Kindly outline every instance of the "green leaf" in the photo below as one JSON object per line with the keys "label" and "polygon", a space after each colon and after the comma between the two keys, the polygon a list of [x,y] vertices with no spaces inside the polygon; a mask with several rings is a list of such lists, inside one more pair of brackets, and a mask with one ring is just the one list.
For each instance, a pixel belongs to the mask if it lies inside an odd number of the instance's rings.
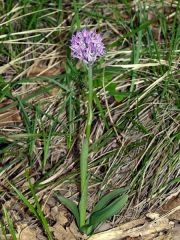
{"label": "green leaf", "polygon": [[116,89],[117,85],[116,83],[110,83],[106,88],[107,91],[112,95],[116,94],[117,93]]}
{"label": "green leaf", "polygon": [[117,197],[123,193],[127,192],[128,188],[118,188],[120,189],[115,189],[115,190],[102,197],[95,206],[93,210],[93,213],[102,209],[108,205],[108,203],[109,203]]}
{"label": "green leaf", "polygon": [[126,204],[128,199],[128,195],[124,195],[120,197],[119,198],[114,200],[113,202],[103,209],[94,213],[90,216],[90,219],[89,224],[93,226],[93,229],[95,229],[98,225],[111,217],[119,212],[122,207]]}
{"label": "green leaf", "polygon": [[127,97],[131,94],[127,92],[120,92],[115,94],[114,93],[114,97],[117,102],[121,101],[126,97]]}
{"label": "green leaf", "polygon": [[106,89],[109,93],[110,95],[114,97],[116,101],[122,101],[124,98],[129,96],[131,94],[128,92],[120,92],[116,90],[117,85],[116,83],[113,83],[109,84],[106,88]]}
{"label": "green leaf", "polygon": [[76,220],[76,222],[79,228],[80,223],[79,214],[79,213],[77,205],[72,201],[69,199],[62,196],[58,193],[55,193],[55,195],[60,202],[64,205],[71,211],[74,216]]}
{"label": "green leaf", "polygon": [[[102,87],[103,86],[102,83],[102,71],[104,70],[100,69],[99,76],[93,80],[93,84],[94,88]],[[110,80],[111,82],[113,78],[113,74],[111,73],[106,72],[104,76],[103,75],[104,81],[106,84],[110,82]],[[113,69],[115,69],[114,67]]]}
{"label": "green leaf", "polygon": [[81,226],[81,231],[88,236],[92,234],[94,230],[93,226],[88,224],[85,224],[82,228]]}

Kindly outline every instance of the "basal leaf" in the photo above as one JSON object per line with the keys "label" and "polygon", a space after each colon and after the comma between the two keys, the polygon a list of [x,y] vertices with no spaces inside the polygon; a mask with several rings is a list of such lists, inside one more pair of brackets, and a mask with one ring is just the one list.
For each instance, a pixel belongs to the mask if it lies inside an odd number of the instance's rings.
{"label": "basal leaf", "polygon": [[90,219],[89,224],[93,226],[93,229],[95,229],[98,225],[111,217],[119,212],[122,207],[126,204],[128,199],[128,195],[124,195],[116,199],[110,204],[103,209],[95,212],[90,216]]}
{"label": "basal leaf", "polygon": [[84,225],[82,228],[81,226],[81,231],[88,236],[92,234],[94,230],[93,226],[88,224]]}
{"label": "basal leaf", "polygon": [[64,197],[57,193],[55,193],[55,195],[60,202],[71,211],[74,216],[76,220],[76,222],[79,228],[80,222],[79,217],[79,213],[77,205],[72,201],[69,199]]}
{"label": "basal leaf", "polygon": [[120,189],[115,189],[115,190],[102,197],[95,206],[93,210],[93,213],[102,209],[108,205],[108,203],[109,203],[117,197],[123,193],[127,192],[128,188],[118,188]]}

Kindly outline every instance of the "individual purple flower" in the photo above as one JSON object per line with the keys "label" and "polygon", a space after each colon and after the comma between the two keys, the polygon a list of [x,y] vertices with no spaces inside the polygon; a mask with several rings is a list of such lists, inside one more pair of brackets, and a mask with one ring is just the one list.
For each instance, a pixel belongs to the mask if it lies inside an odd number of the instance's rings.
{"label": "individual purple flower", "polygon": [[102,39],[101,35],[92,30],[82,29],[84,30],[75,33],[72,37],[71,41],[71,45],[70,47],[72,51],[72,53],[71,51],[72,57],[77,58],[83,61],[84,63],[92,65],[96,60],[97,58],[103,56],[105,53],[105,47],[102,41]]}

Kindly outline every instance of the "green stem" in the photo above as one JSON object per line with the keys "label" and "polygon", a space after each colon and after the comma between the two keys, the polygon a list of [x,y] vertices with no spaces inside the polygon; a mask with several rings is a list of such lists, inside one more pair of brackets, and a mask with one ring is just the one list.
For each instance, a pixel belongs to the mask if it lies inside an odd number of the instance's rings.
{"label": "green stem", "polygon": [[88,85],[89,89],[88,102],[88,112],[87,121],[86,132],[86,136],[89,140],[90,137],[90,135],[92,120],[92,110],[93,94],[93,87],[92,72],[92,66],[89,66],[88,69]]}
{"label": "green stem", "polygon": [[88,113],[87,117],[86,134],[85,138],[83,142],[81,154],[80,159],[80,169],[81,189],[81,195],[79,207],[80,213],[80,225],[81,229],[85,224],[86,220],[86,213],[88,201],[88,158],[89,148],[90,136],[92,121],[93,114],[92,113],[93,93],[93,87],[92,70],[92,66],[88,66],[88,89],[89,87],[88,96]]}

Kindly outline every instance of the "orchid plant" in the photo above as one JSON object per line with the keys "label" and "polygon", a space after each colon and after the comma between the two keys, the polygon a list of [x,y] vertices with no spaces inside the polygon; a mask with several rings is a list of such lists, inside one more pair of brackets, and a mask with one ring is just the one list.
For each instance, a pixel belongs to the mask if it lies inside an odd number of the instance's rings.
{"label": "orchid plant", "polygon": [[87,219],[88,192],[89,173],[88,172],[88,159],[90,140],[91,128],[93,116],[93,112],[92,108],[93,104],[93,77],[92,72],[93,66],[98,57],[104,56],[105,52],[105,47],[102,41],[101,35],[91,30],[84,29],[81,31],[77,32],[72,36],[71,43],[71,53],[73,58],[77,58],[81,60],[85,65],[87,69],[88,75],[88,110],[86,126],[85,136],[83,140],[81,153],[80,158],[80,201],[78,206],[72,201],[56,193],[57,198],[71,211],[74,216],[76,220],[77,225],[80,231],[88,235],[91,235],[99,224],[103,222],[107,219],[118,213],[121,208],[127,203],[128,197],[126,193],[127,189],[124,188],[116,189],[101,198],[98,203],[96,203],[92,212]]}

